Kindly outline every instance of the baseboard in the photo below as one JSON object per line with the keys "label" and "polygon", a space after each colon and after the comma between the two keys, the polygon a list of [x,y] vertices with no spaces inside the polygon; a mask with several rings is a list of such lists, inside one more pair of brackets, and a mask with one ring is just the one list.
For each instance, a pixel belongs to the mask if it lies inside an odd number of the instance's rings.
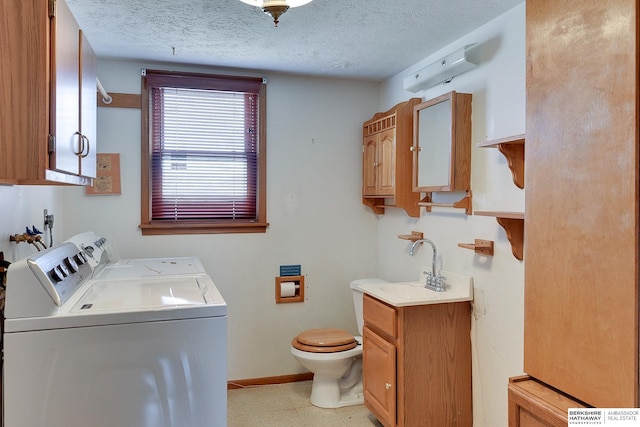
{"label": "baseboard", "polygon": [[255,386],[279,384],[302,381],[313,380],[313,373],[308,372],[306,373],[285,375],[281,376],[257,378],[251,379],[236,380],[228,381],[227,386],[228,390]]}

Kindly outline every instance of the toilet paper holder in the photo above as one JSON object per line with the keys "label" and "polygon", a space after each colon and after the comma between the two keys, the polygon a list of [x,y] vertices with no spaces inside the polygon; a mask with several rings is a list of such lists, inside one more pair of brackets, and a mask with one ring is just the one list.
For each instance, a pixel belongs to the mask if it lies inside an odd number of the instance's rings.
{"label": "toilet paper holder", "polygon": [[[304,276],[277,276],[275,279],[275,295],[276,303],[304,302]],[[293,283],[293,295],[289,296],[287,295],[291,294],[292,286]]]}

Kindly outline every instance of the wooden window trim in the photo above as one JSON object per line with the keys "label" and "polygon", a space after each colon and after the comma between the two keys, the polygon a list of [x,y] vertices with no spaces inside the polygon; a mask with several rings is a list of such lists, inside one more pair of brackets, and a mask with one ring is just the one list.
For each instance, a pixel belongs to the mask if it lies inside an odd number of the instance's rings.
{"label": "wooden window trim", "polygon": [[[151,161],[150,118],[151,110],[150,95],[147,85],[146,77],[142,76],[141,101],[142,120],[141,133],[141,223],[139,227],[144,235],[216,234],[237,233],[264,233],[269,225],[266,216],[266,84],[262,83],[259,90],[259,109],[258,174],[257,220],[253,221],[239,220],[197,221],[183,221],[172,223],[155,221],[151,221]],[[229,77],[237,78],[237,76],[216,76],[193,73],[178,73],[153,71],[157,73],[165,73],[170,80],[172,74],[179,74],[195,81],[199,80],[203,77],[218,77],[222,78]],[[247,80],[255,80],[255,78],[247,78]]]}

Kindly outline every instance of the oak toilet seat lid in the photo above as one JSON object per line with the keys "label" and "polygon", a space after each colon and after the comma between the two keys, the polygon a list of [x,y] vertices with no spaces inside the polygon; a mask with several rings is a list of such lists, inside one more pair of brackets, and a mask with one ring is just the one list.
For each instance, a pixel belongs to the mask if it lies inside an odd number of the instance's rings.
{"label": "oak toilet seat lid", "polygon": [[329,328],[323,329],[312,329],[306,330],[297,335],[292,341],[292,346],[298,350],[319,353],[326,353],[344,351],[352,349],[357,346],[357,342],[352,334],[342,329]]}

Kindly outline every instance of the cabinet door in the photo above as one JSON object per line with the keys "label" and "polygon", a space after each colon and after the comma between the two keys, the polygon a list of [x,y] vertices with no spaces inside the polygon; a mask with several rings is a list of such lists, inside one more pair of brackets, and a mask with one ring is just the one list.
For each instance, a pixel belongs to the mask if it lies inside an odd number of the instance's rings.
{"label": "cabinet door", "polygon": [[363,144],[363,196],[376,196],[377,194],[376,172],[377,166],[377,141],[378,133],[364,137]]}
{"label": "cabinet door", "polygon": [[50,132],[55,138],[55,151],[50,154],[50,169],[76,174],[80,174],[80,165],[79,156],[82,142],[80,134],[79,112],[80,108],[79,77],[79,68],[80,50],[79,37],[80,29],[65,1],[56,1],[56,12],[51,24],[52,65],[51,110]]}
{"label": "cabinet door", "polygon": [[97,132],[97,92],[96,88],[97,64],[95,53],[85,37],[84,33],[80,30],[80,40],[81,52],[80,62],[81,84],[80,123],[80,130],[84,138],[84,143],[82,146],[80,170],[81,175],[89,177],[96,177],[96,158],[97,146],[96,142]]}
{"label": "cabinet door", "polygon": [[377,167],[378,193],[380,195],[392,197],[395,193],[395,184],[396,178],[395,174],[396,158],[396,144],[395,129],[389,129],[378,134]]}
{"label": "cabinet door", "polygon": [[386,427],[395,426],[396,416],[396,355],[395,346],[382,338],[365,326],[363,332],[363,383],[365,404],[378,418]]}
{"label": "cabinet door", "polygon": [[[635,407],[640,402],[638,392],[638,70],[637,0],[577,1],[532,0],[526,2],[527,42],[527,118],[525,220],[525,313],[524,370],[530,375],[582,401],[597,407]],[[558,40],[571,40],[570,44],[557,43]]]}

